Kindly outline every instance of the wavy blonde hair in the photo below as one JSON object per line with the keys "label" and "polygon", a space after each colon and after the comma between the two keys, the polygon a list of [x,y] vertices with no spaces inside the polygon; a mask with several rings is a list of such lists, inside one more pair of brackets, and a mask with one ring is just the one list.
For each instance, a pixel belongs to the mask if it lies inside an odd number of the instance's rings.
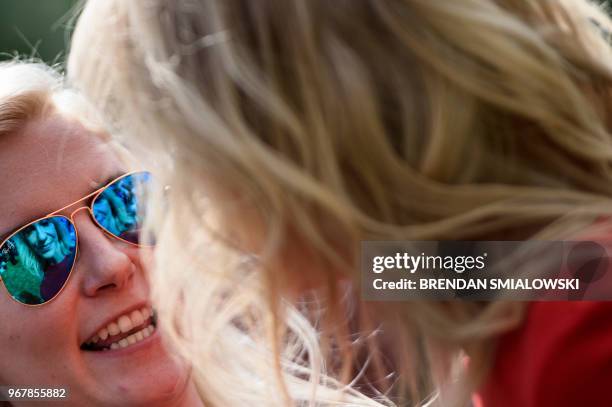
{"label": "wavy blonde hair", "polygon": [[[161,167],[172,190],[164,213],[153,221],[162,236],[155,279],[163,315],[177,322],[174,337],[190,355],[212,400],[221,406],[224,392],[218,372],[226,372],[221,359],[210,372],[216,329],[249,309],[257,309],[257,320],[270,321],[277,349],[282,349],[287,315],[279,298],[308,271],[327,284],[332,306],[339,304],[338,274],[359,280],[357,257],[360,240],[489,239],[564,238],[591,224],[598,215],[612,213],[612,140],[610,128],[612,57],[608,40],[611,22],[594,4],[577,0],[388,0],[296,0],[262,1],[238,0],[93,0],[88,3],[74,34],[68,70],[73,79],[98,103],[136,149]],[[396,368],[402,372],[397,400],[401,404],[420,399],[417,391],[432,382],[440,392],[437,403],[463,405],[487,373],[497,335],[519,324],[524,306],[518,303],[412,302],[376,305],[377,316],[396,325],[401,349]],[[233,264],[219,260],[218,251],[236,254],[235,241],[254,248],[256,260]],[[471,358],[467,372],[458,361],[464,353]],[[373,306],[362,304],[361,315],[371,314]],[[352,359],[351,353],[342,353],[343,363]],[[287,258],[292,249],[302,257]]]}

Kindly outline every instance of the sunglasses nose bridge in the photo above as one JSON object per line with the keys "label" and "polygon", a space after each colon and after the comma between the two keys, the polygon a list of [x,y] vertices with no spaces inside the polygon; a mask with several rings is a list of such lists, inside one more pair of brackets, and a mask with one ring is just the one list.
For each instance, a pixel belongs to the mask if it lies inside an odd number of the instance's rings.
{"label": "sunglasses nose bridge", "polygon": [[72,212],[69,217],[73,224],[75,224],[74,219],[74,217],[79,211],[84,210],[88,211],[90,214],[91,216],[92,214],[90,208],[86,206],[82,206]]}

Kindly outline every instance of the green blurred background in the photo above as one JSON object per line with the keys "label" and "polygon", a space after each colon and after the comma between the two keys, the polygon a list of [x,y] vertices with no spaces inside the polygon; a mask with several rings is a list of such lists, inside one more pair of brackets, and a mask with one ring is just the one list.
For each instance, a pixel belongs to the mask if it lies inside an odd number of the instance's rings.
{"label": "green blurred background", "polygon": [[62,63],[65,59],[66,47],[68,39],[68,28],[70,20],[70,12],[79,0],[0,0],[0,60],[12,59],[15,55],[40,58],[48,63]]}

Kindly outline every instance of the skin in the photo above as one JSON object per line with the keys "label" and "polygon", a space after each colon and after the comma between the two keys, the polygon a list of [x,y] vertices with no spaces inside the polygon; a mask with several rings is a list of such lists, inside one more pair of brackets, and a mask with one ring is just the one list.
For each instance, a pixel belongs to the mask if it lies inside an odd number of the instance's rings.
{"label": "skin", "polygon": [[[109,237],[95,224],[86,210],[79,210],[72,216],[78,232],[79,250],[77,262],[63,291],[53,301],[38,307],[25,306],[12,300],[4,288],[0,288],[0,384],[20,386],[46,386],[69,387],[70,397],[62,406],[201,406],[189,377],[189,368],[172,357],[159,331],[145,341],[122,350],[95,352],[81,350],[80,346],[103,326],[125,312],[148,304],[149,289],[139,255],[140,249]],[[30,122],[20,133],[0,137],[0,161],[4,170],[0,182],[0,236],[4,237],[16,228],[85,196],[110,177],[126,172],[110,148],[101,138],[74,121],[56,115]],[[61,213],[68,216],[84,204],[79,204]],[[42,235],[51,231],[41,229],[36,231]],[[25,402],[16,406],[31,405]]]}

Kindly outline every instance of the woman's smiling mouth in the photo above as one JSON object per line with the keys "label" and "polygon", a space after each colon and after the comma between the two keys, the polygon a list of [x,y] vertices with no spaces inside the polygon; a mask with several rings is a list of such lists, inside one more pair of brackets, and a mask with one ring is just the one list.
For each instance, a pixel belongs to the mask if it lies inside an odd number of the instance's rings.
{"label": "woman's smiling mouth", "polygon": [[125,348],[135,344],[147,338],[155,332],[156,326],[156,318],[153,310],[149,307],[144,307],[141,309],[132,311],[122,315],[102,328],[93,336],[81,345],[81,349],[87,351],[105,351]]}

